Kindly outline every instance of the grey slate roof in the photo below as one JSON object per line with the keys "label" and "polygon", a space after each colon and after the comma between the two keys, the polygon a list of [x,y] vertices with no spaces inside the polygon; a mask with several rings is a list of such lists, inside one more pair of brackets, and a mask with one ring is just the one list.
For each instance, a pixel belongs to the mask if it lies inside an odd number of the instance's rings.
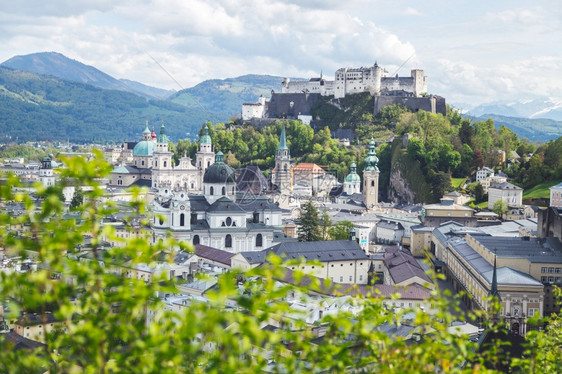
{"label": "grey slate roof", "polygon": [[382,228],[392,230],[404,230],[404,228],[402,224],[398,222],[384,221],[379,221],[381,222],[377,223],[377,228]]}
{"label": "grey slate roof", "polygon": [[224,265],[231,266],[231,259],[235,254],[211,247],[199,244],[195,245],[195,254],[200,257],[206,259],[224,264]]}
{"label": "grey slate roof", "polygon": [[476,241],[492,252],[495,252],[498,257],[526,258],[531,262],[562,263],[562,244],[559,238],[552,237],[541,239],[534,238],[508,237],[472,236]]}
{"label": "grey slate roof", "polygon": [[503,190],[523,190],[522,188],[514,185],[508,182],[504,182],[496,184],[490,186],[489,188],[491,188]]}
{"label": "grey slate roof", "polygon": [[298,260],[302,258],[306,261],[317,261],[324,262],[358,260],[369,260],[369,258],[357,242],[349,240],[340,240],[336,241],[300,242],[283,242],[262,251],[256,252],[240,252],[249,263],[262,263],[270,252],[287,260],[294,259]]}
{"label": "grey slate roof", "polygon": [[14,331],[12,331],[4,334],[0,334],[0,340],[4,342],[8,342],[8,347],[12,347],[14,352],[23,349],[37,349],[41,348],[45,346],[45,344],[28,339],[19,335]]}
{"label": "grey slate roof", "polygon": [[207,210],[207,212],[214,213],[222,212],[235,213],[245,213],[245,211],[237,204],[228,198],[226,197],[222,197],[215,201]]}
{"label": "grey slate roof", "polygon": [[[489,288],[492,282],[493,266],[476,251],[465,242],[467,241],[463,239],[452,242],[451,246],[453,250],[453,254],[462,257],[471,267],[474,271],[482,275],[489,283],[485,286]],[[513,286],[520,285],[535,286],[539,287],[543,285],[530,276],[528,275],[508,267],[497,268],[497,274],[498,284],[503,285]]]}

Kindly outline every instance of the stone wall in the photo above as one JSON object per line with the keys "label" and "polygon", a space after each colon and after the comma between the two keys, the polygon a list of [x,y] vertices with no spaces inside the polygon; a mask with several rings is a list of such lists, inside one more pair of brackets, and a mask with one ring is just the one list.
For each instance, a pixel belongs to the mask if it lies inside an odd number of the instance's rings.
{"label": "stone wall", "polygon": [[383,107],[394,104],[401,104],[415,112],[421,110],[433,113],[440,113],[446,116],[446,105],[445,98],[431,95],[427,97],[416,97],[394,96],[375,96],[374,111],[374,115],[378,114]]}

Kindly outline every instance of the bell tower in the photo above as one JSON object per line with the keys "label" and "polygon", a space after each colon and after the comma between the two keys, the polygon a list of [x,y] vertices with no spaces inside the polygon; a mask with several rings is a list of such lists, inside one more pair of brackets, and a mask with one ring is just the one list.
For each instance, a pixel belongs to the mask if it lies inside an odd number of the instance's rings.
{"label": "bell tower", "polygon": [[292,190],[292,182],[291,161],[289,149],[287,145],[285,127],[283,123],[280,141],[276,155],[275,170],[274,178],[273,182],[277,187],[281,194],[289,194]]}
{"label": "bell tower", "polygon": [[368,155],[365,159],[365,167],[363,173],[363,198],[365,206],[369,209],[377,205],[378,203],[378,192],[379,176],[380,172],[377,166],[378,160],[375,149],[375,143],[372,137],[369,146],[369,150]]}

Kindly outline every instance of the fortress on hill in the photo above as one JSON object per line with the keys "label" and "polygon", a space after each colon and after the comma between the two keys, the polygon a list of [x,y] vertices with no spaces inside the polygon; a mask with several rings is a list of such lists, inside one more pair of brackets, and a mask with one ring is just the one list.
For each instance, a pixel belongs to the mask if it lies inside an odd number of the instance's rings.
{"label": "fortress on hill", "polygon": [[313,120],[311,111],[320,96],[332,96],[336,99],[341,99],[349,95],[369,92],[374,98],[373,113],[377,114],[383,107],[393,104],[401,104],[414,111],[422,110],[433,113],[446,113],[445,98],[427,93],[428,89],[427,77],[421,69],[412,69],[409,76],[401,77],[397,75],[389,76],[389,72],[376,63],[372,66],[356,68],[341,68],[336,71],[334,80],[328,80],[321,76],[305,81],[292,81],[288,78],[283,79],[281,93],[272,92],[271,100],[267,101],[262,95],[256,103],[244,103],[242,109],[242,120],[259,123],[264,120],[275,118],[299,119],[308,124]]}
{"label": "fortress on hill", "polygon": [[284,78],[282,82],[282,93],[318,93],[323,96],[334,96],[335,99],[343,98],[347,95],[365,92],[369,92],[373,95],[386,95],[420,97],[427,92],[427,77],[423,75],[423,70],[419,69],[411,70],[411,77],[399,77],[397,73],[395,77],[389,77],[388,72],[376,63],[371,67],[349,68],[340,68],[335,73],[335,80],[331,81],[325,80],[321,74],[321,78],[313,78],[308,81],[292,81],[288,78]]}

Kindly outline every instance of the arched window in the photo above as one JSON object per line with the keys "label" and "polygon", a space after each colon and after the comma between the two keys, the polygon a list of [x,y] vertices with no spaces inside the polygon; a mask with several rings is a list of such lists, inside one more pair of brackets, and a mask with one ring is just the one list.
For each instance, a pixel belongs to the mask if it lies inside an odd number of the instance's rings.
{"label": "arched window", "polygon": [[234,189],[234,185],[232,188],[232,194],[233,196],[235,192]]}
{"label": "arched window", "polygon": [[200,244],[200,240],[199,235],[195,235],[193,238],[193,245],[195,245]]}
{"label": "arched window", "polygon": [[211,196],[214,195],[214,188],[212,185],[210,188],[210,194]]}
{"label": "arched window", "polygon": [[227,217],[226,221],[226,225],[229,226],[233,225],[232,224],[232,220],[231,217]]}
{"label": "arched window", "polygon": [[180,226],[185,226],[185,215],[186,214],[182,213],[180,215]]}
{"label": "arched window", "polygon": [[142,161],[142,166],[146,165],[145,164],[145,161],[143,159]]}
{"label": "arched window", "polygon": [[262,247],[263,245],[263,239],[262,234],[257,234],[256,239],[256,247]]}
{"label": "arched window", "polygon": [[164,220],[161,218],[159,218],[159,222],[160,226],[164,224]]}
{"label": "arched window", "polygon": [[157,161],[155,161],[154,164],[155,167],[157,167]]}
{"label": "arched window", "polygon": [[222,189],[222,194],[223,196],[226,195],[226,187],[223,186]]}
{"label": "arched window", "polygon": [[210,165],[210,161],[207,162],[207,167],[211,166]]}
{"label": "arched window", "polygon": [[167,161],[164,161],[164,165],[162,166],[167,167]]}
{"label": "arched window", "polygon": [[371,187],[374,187],[375,185],[374,181],[375,180],[371,181]]}
{"label": "arched window", "polygon": [[225,238],[225,247],[227,248],[231,248],[232,246],[232,236],[229,234],[227,234]]}

